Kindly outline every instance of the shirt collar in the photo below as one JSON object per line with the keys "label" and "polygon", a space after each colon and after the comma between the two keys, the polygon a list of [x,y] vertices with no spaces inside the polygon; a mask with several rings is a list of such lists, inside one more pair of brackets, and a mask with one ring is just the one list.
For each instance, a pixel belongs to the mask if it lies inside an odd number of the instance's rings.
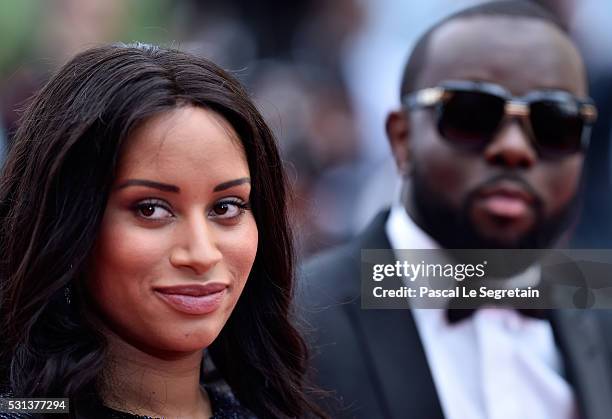
{"label": "shirt collar", "polygon": [[437,242],[415,223],[413,219],[408,214],[404,206],[399,203],[397,203],[392,206],[385,228],[388,237],[392,248],[396,250],[399,249],[440,249],[441,247]]}

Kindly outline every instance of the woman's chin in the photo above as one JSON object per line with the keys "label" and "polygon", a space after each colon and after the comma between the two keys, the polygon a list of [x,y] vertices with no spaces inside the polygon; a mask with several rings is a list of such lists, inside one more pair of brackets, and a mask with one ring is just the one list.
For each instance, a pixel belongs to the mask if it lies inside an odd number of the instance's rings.
{"label": "woman's chin", "polygon": [[160,339],[155,346],[150,346],[159,348],[161,352],[180,354],[185,354],[203,350],[204,349],[211,345],[218,336],[220,332],[220,329],[213,332],[206,332],[202,331],[192,332],[175,333],[171,335],[165,336]]}

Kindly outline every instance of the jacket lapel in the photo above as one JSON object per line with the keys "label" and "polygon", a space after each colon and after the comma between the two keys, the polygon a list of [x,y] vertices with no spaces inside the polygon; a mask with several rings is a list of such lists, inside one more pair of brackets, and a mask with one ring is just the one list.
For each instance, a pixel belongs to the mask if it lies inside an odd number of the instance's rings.
{"label": "jacket lapel", "polygon": [[609,419],[612,411],[612,388],[609,380],[610,368],[606,353],[601,331],[593,312],[589,310],[553,310],[551,320],[557,343],[560,348],[565,364],[569,381],[574,387],[579,407],[584,419]]}
{"label": "jacket lapel", "polygon": [[[413,317],[410,310],[383,310],[361,309],[360,304],[349,304],[346,308],[356,331],[362,335],[364,356],[370,360],[370,376],[377,388],[381,406],[386,406],[384,416],[390,418],[421,417],[431,419],[443,418],[441,407],[426,358]],[[385,232],[385,225],[389,212],[387,211],[378,215],[361,237],[359,249],[390,249],[391,247]]]}

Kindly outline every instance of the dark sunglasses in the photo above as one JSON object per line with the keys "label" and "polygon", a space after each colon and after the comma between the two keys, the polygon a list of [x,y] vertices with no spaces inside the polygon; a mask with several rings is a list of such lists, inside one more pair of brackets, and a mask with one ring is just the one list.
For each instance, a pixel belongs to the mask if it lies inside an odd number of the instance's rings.
{"label": "dark sunglasses", "polygon": [[564,91],[551,90],[533,91],[522,97],[515,97],[503,87],[492,83],[465,81],[447,81],[436,87],[426,88],[404,96],[402,100],[404,106],[408,109],[434,108],[437,114],[437,127],[442,137],[453,144],[464,148],[481,151],[492,141],[507,116],[520,119],[522,126],[537,151],[542,157],[559,158],[583,151],[588,147],[591,128],[597,117],[597,110],[591,98],[582,99]]}

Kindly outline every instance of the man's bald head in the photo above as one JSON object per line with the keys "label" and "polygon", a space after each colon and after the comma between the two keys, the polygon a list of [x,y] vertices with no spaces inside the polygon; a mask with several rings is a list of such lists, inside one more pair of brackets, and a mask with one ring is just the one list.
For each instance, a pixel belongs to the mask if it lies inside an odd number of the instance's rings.
{"label": "man's bald head", "polygon": [[451,22],[474,17],[498,17],[535,19],[548,23],[563,33],[567,35],[567,30],[562,22],[554,15],[545,8],[531,1],[521,0],[506,0],[486,3],[462,10],[447,17],[433,26],[418,39],[409,58],[404,70],[401,87],[401,97],[426,86],[421,85],[421,75],[425,68],[428,57],[432,37],[440,28]]}

